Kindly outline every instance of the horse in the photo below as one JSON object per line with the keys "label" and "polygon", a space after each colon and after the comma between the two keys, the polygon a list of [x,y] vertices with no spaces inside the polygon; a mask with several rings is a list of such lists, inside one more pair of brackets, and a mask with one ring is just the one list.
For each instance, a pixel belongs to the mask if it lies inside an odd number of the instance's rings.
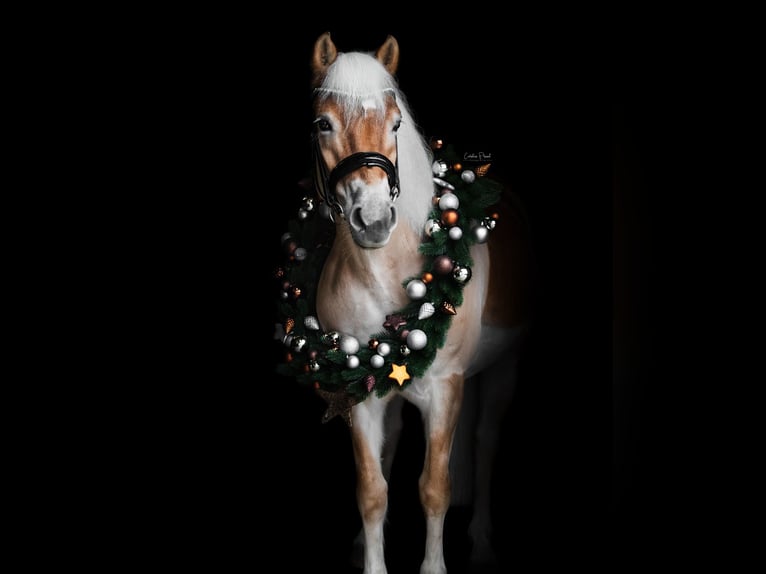
{"label": "horse", "polygon": [[[417,488],[425,519],[425,546],[420,574],[445,574],[444,527],[456,474],[453,444],[465,444],[474,452],[473,513],[469,527],[473,562],[492,560],[490,482],[501,421],[513,394],[520,351],[528,323],[528,238],[522,211],[506,186],[497,186],[485,174],[488,164],[467,164],[470,155],[441,159],[443,142],[425,138],[398,83],[399,43],[391,34],[375,51],[340,52],[328,32],[317,37],[310,62],[313,115],[312,146],[316,202],[306,197],[302,219],[318,213],[332,230],[332,239],[318,242],[315,251],[323,253],[316,280],[305,279],[302,286],[293,278],[284,282],[283,299],[295,305],[287,314],[300,315],[296,302],[303,300],[302,322],[290,316],[283,326],[282,340],[289,346],[288,360],[328,403],[324,422],[339,414],[349,425],[356,472],[356,498],[362,525],[358,540],[364,574],[385,574],[384,533],[392,458],[401,428],[404,401],[416,406],[424,423],[425,457]],[[293,266],[299,271],[308,264],[294,232],[282,236]],[[478,399],[475,411],[460,407],[469,395]],[[471,197],[479,203],[471,209],[462,189],[479,190]],[[455,430],[469,428],[463,439]]]}

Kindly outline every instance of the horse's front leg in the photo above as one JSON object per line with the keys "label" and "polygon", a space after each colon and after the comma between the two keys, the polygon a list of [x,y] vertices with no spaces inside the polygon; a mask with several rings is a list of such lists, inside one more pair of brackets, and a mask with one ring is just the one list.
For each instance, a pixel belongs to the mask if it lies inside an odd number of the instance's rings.
{"label": "horse's front leg", "polygon": [[384,554],[384,525],[388,500],[388,486],[381,467],[381,454],[383,443],[383,423],[386,406],[386,402],[375,397],[371,397],[352,409],[352,425],[351,434],[357,474],[357,501],[364,531],[364,574],[386,574]]}
{"label": "horse's front leg", "polygon": [[421,574],[446,574],[443,546],[444,520],[450,504],[450,491],[449,458],[463,395],[463,387],[464,379],[462,374],[454,374],[443,381],[431,381],[432,390],[431,399],[426,406],[421,406],[426,436],[426,449],[424,467],[419,482],[420,499],[424,510],[426,521],[426,546],[424,559],[420,570]]}

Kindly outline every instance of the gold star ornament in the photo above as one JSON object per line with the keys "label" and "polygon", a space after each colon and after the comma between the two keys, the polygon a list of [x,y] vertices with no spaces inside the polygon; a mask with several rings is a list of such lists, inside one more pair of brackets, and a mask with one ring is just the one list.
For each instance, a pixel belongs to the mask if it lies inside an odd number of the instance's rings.
{"label": "gold star ornament", "polygon": [[399,365],[394,363],[392,366],[392,372],[387,377],[394,379],[398,382],[399,386],[403,385],[404,381],[411,378],[407,370],[406,365]]}

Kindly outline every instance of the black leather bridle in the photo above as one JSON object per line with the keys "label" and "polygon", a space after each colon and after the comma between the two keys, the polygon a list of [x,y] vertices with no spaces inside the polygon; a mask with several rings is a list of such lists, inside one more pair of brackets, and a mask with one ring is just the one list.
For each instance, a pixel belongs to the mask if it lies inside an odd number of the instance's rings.
{"label": "black leather bridle", "polygon": [[339,181],[345,176],[362,167],[377,167],[383,169],[387,174],[391,198],[395,202],[400,193],[398,171],[398,150],[397,154],[397,164],[392,163],[386,156],[377,152],[356,152],[342,159],[333,169],[329,171],[321,153],[318,135],[312,135],[313,145],[314,180],[319,195],[339,216],[344,217],[343,209],[337,198],[335,190]]}

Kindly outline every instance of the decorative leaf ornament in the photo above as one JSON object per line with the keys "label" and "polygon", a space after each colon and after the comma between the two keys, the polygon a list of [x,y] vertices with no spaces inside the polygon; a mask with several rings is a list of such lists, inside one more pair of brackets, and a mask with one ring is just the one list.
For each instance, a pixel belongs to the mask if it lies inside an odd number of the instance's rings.
{"label": "decorative leaf ornament", "polygon": [[381,397],[394,390],[404,389],[429,368],[438,350],[444,345],[451,322],[463,301],[463,290],[471,277],[470,249],[473,244],[486,241],[487,234],[497,223],[495,216],[487,216],[486,210],[498,201],[502,190],[500,184],[488,178],[473,175],[487,169],[478,170],[467,176],[452,147],[431,145],[437,155],[433,164],[434,178],[434,203],[424,228],[420,251],[425,259],[420,276],[402,277],[402,287],[411,302],[381,318],[379,332],[370,333],[367,341],[352,341],[348,334],[324,331],[317,318],[315,305],[318,280],[334,239],[334,224],[320,214],[322,206],[319,198],[303,197],[297,219],[291,219],[280,243],[286,260],[276,273],[278,320],[275,336],[284,347],[284,361],[277,366],[277,372],[318,389],[330,406],[323,421],[340,414],[350,425],[349,409],[373,393]]}

